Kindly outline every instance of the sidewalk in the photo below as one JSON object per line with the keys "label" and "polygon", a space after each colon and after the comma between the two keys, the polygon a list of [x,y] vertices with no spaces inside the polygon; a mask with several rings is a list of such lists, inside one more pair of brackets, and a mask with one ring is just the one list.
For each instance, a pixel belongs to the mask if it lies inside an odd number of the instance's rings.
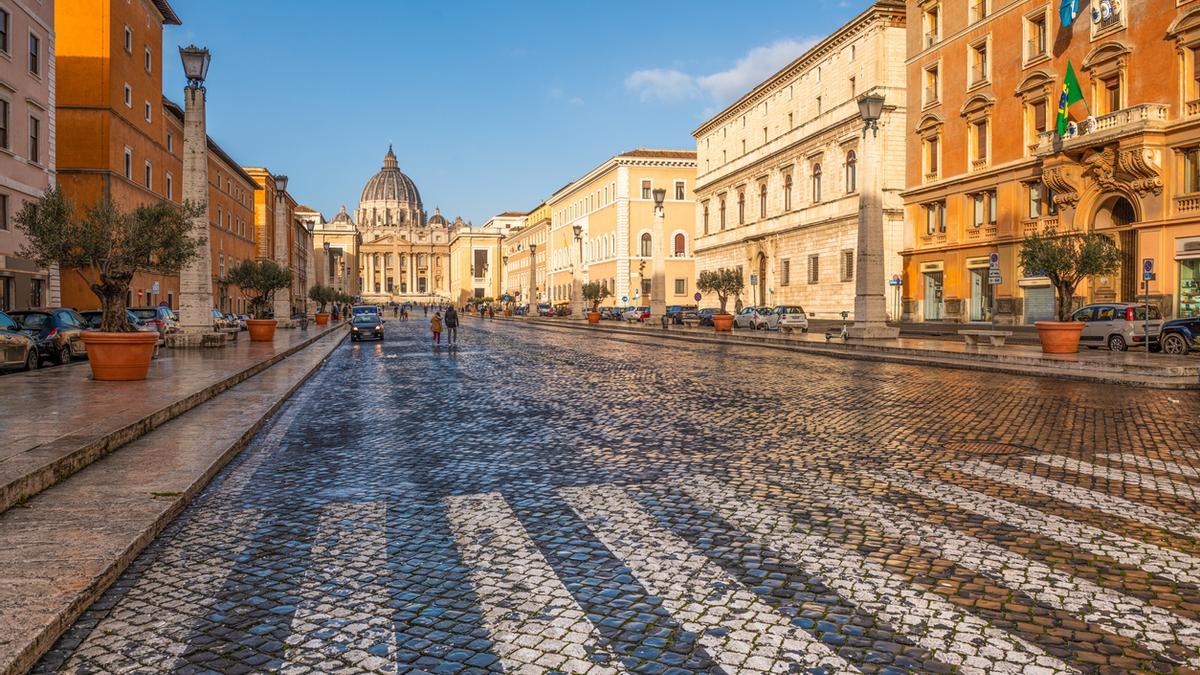
{"label": "sidewalk", "polygon": [[93,382],[89,365],[82,361],[68,366],[5,376],[0,391],[0,436],[6,440],[0,450],[0,513],[49,487],[119,447],[143,435],[297,351],[343,325],[277,330],[274,342],[266,343],[240,339],[220,349],[161,350],[144,382]]}
{"label": "sidewalk", "polygon": [[530,325],[619,334],[636,335],[715,344],[744,344],[845,358],[975,370],[1162,389],[1200,389],[1200,359],[1139,352],[1082,351],[1074,354],[1060,355],[1043,354],[1037,345],[980,346],[970,347],[961,341],[906,337],[885,341],[826,341],[822,333],[814,332],[786,335],[775,332],[746,330],[719,334],[711,328],[672,326],[665,330],[658,324],[605,322],[592,326],[581,320],[541,318],[514,318]]}

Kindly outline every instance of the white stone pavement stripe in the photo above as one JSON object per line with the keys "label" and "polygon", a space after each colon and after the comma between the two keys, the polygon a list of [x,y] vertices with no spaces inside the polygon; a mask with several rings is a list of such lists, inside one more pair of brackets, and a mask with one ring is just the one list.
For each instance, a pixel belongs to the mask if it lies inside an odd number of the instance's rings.
{"label": "white stone pavement stripe", "polygon": [[1133,465],[1146,470],[1157,470],[1195,478],[1200,477],[1200,470],[1184,465],[1173,462],[1159,460],[1131,453],[1121,453],[1117,454],[1102,454],[1097,456],[1111,461]]}
{"label": "white stone pavement stripe", "polygon": [[1045,454],[1027,457],[1029,459],[1042,464],[1111,481],[1117,481],[1181,498],[1187,500],[1200,502],[1200,488],[1184,482],[1093,464],[1058,455]]}
{"label": "white stone pavement stripe", "polygon": [[1182,516],[1162,511],[1151,506],[1101,492],[1078,487],[1068,483],[1040,477],[1019,470],[1009,469],[980,460],[945,463],[947,468],[1041,494],[1088,509],[1139,522],[1149,526],[1174,532],[1192,537],[1200,537],[1200,527],[1194,522]]}
{"label": "white stone pavement stripe", "polygon": [[917,475],[902,469],[889,469],[869,476],[911,492],[947,503],[1025,531],[1044,536],[1094,554],[1108,557],[1119,562],[1138,567],[1148,572],[1180,582],[1200,584],[1200,559],[1181,552],[1128,538],[1115,533],[962,487],[954,484]]}
{"label": "white stone pavement stripe", "polygon": [[602,543],[630,568],[634,577],[652,594],[661,597],[666,608],[685,629],[699,634],[699,641],[718,664],[729,672],[750,673],[785,673],[800,669],[821,668],[828,672],[859,672],[824,644],[791,623],[789,618],[777,612],[677,535],[663,528],[618,486],[594,486],[561,489],[560,493]]}
{"label": "white stone pavement stripe", "polygon": [[[1188,647],[1194,654],[1200,646],[1200,623],[1176,615],[1138,599],[1097,585],[952,529],[924,523],[920,517],[893,506],[876,501],[842,485],[796,477],[789,480],[789,486],[821,503],[855,517],[877,524],[884,533],[909,545],[922,548],[965,567],[979,571],[1008,587],[1022,592],[1048,606],[1069,612],[1102,629],[1137,641],[1146,648],[1158,652],[1167,652],[1169,647],[1176,644]],[[1200,666],[1200,657],[1195,657],[1188,662],[1194,666]]]}
{"label": "white stone pavement stripe", "polygon": [[835,592],[864,611],[875,615],[932,652],[939,661],[956,666],[961,673],[1024,673],[1077,672],[1037,646],[990,626],[984,620],[964,612],[941,596],[914,586],[879,563],[847,550],[825,536],[817,534],[805,523],[778,509],[746,497],[710,478],[693,477],[677,483],[679,488],[761,543],[788,557],[809,573],[822,578]]}
{"label": "white stone pavement stripe", "polygon": [[589,654],[601,652],[598,633],[530,538],[502,495],[494,493],[447,497],[448,517],[463,562],[469,568],[482,611],[483,620],[494,642],[493,651],[502,661],[506,671],[537,673],[553,670],[569,672],[608,673],[623,672],[611,667],[603,667],[588,660]]}
{"label": "white stone pavement stripe", "polygon": [[357,502],[334,502],[322,509],[310,556],[311,562],[294,593],[301,597],[292,620],[284,667],[306,665],[314,668],[331,660],[340,660],[353,667],[373,670],[395,662],[396,647],[392,613],[385,604],[390,597],[386,582],[389,577],[386,522],[387,508],[384,501]]}

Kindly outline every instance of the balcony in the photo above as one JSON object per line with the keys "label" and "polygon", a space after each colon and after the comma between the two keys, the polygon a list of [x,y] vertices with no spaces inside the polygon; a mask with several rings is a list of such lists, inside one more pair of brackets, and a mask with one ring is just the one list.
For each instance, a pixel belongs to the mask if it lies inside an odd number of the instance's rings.
{"label": "balcony", "polygon": [[1049,216],[1051,217],[1033,218],[1027,219],[1022,222],[1022,236],[1026,238],[1034,234],[1050,229],[1057,229],[1059,221],[1057,216]]}
{"label": "balcony", "polygon": [[938,42],[940,38],[938,31],[930,31],[924,34],[924,38],[926,47],[930,47]]}
{"label": "balcony", "polygon": [[1200,210],[1200,194],[1193,194],[1176,197],[1176,207],[1178,212],[1182,213]]}
{"label": "balcony", "polygon": [[988,166],[988,160],[986,157],[984,158],[972,160],[971,165],[971,172],[974,173],[979,172],[985,170]]}
{"label": "balcony", "polygon": [[1185,115],[1190,116],[1200,115],[1200,98],[1185,102]]}
{"label": "balcony", "polygon": [[1059,153],[1106,144],[1120,138],[1150,131],[1160,131],[1166,128],[1169,107],[1165,104],[1147,103],[1133,106],[1091,119],[1078,124],[1072,124],[1066,135],[1059,137],[1055,130],[1043,132],[1038,135],[1038,144],[1037,155],[1043,157]]}

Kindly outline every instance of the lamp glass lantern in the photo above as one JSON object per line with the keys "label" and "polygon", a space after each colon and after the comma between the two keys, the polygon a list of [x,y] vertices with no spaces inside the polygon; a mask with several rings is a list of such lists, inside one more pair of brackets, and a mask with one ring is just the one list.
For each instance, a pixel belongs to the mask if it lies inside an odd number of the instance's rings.
{"label": "lamp glass lantern", "polygon": [[577,240],[581,239],[582,233],[582,226],[577,224],[573,226],[573,230],[574,238]]}
{"label": "lamp glass lantern", "polygon": [[867,129],[877,132],[878,127],[877,123],[881,116],[885,99],[882,94],[874,92],[868,92],[857,99],[859,110],[864,122],[864,135]]}
{"label": "lamp glass lantern", "polygon": [[530,243],[529,248],[531,255],[535,254],[537,249],[537,244],[531,244]]}
{"label": "lamp glass lantern", "polygon": [[661,208],[664,202],[665,198],[666,192],[665,188],[655,188],[652,192],[653,199],[656,206]]}
{"label": "lamp glass lantern", "polygon": [[274,180],[277,192],[281,193],[286,192],[287,187],[288,183],[288,176],[282,174],[274,176]]}
{"label": "lamp glass lantern", "polygon": [[179,50],[185,74],[190,86],[195,87],[203,86],[211,60],[211,56],[207,48],[196,47],[194,44],[187,47],[180,47]]}

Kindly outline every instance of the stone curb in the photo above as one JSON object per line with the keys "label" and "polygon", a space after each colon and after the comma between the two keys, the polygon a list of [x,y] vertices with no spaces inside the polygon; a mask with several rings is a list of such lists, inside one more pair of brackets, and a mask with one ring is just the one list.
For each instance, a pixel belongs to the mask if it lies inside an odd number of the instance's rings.
{"label": "stone curb", "polygon": [[[282,391],[273,393],[274,398],[266,408],[254,411],[249,426],[231,429],[237,436],[226,446],[214,447],[215,456],[203,460],[205,465],[201,473],[184,477],[188,484],[166,496],[154,495],[155,505],[161,507],[146,520],[138,521],[119,552],[100,551],[99,568],[85,573],[86,577],[78,588],[71,589],[62,602],[28,608],[7,606],[0,610],[0,628],[12,628],[3,624],[4,615],[14,611],[22,615],[21,627],[27,629],[14,640],[7,639],[14,633],[0,637],[0,675],[18,675],[31,669],[57,640],[117,579],[132,562],[246,445],[283,404],[315,373],[346,338],[345,334],[337,336],[335,327],[287,351],[290,355],[328,337],[329,344],[313,363],[290,381],[280,383]],[[0,540],[5,539],[3,526],[13,526],[20,517],[20,509],[0,515]],[[53,490],[38,496],[38,501],[55,499]],[[10,588],[17,588],[16,580],[9,577],[4,585]],[[71,481],[66,481],[53,489],[71,489]],[[174,422],[187,424],[188,417],[180,417]],[[68,542],[53,542],[52,545],[73,546]],[[256,370],[265,376],[264,367]],[[273,364],[281,359],[271,359]],[[236,389],[228,394],[235,395]]]}
{"label": "stone curb", "polygon": [[63,455],[54,458],[33,470],[0,486],[0,514],[56,484],[92,463],[243,381],[257,374],[343,326],[333,326],[326,330],[317,332],[311,337],[205,388],[170,403],[138,420],[94,438]]}
{"label": "stone curb", "polygon": [[759,347],[839,358],[948,368],[1041,377],[1083,382],[1133,386],[1153,389],[1200,390],[1200,361],[1194,366],[1168,366],[1112,364],[1101,369],[1091,362],[1048,359],[983,351],[968,355],[955,352],[929,352],[909,348],[836,342],[826,343],[797,342],[775,337],[758,335],[707,336],[695,334],[686,329],[630,328],[587,324],[581,321],[539,318],[496,317],[543,329],[558,328],[644,337],[654,337],[696,343]]}

